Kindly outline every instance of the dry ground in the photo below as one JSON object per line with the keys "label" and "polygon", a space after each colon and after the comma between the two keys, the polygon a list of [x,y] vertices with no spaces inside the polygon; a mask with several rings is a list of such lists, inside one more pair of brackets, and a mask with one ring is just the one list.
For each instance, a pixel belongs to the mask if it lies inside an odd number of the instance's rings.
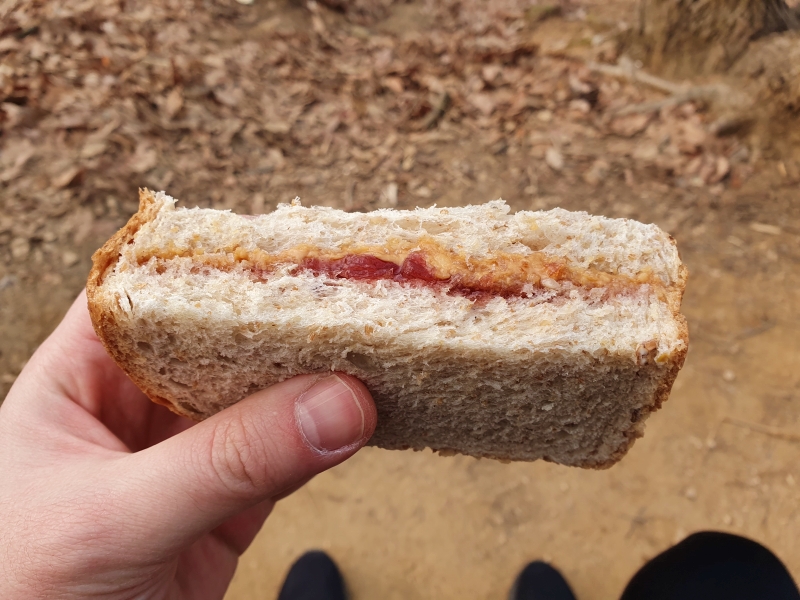
{"label": "dry ground", "polygon": [[710,134],[713,117],[694,103],[620,118],[618,109],[662,97],[650,89],[595,73],[588,63],[617,61],[613,36],[631,20],[631,2],[563,4],[560,16],[524,1],[358,2],[347,16],[312,3],[175,0],[159,3],[101,0],[26,3],[0,0],[0,398],[4,395],[33,349],[51,331],[88,274],[90,254],[134,211],[137,186],[164,189],[187,203],[260,213],[299,194],[305,201],[364,211],[380,206],[451,205],[504,197],[516,209],[563,207],[654,222],[675,235],[691,276],[684,305],[691,332],[690,353],[668,404],[648,422],[647,434],[617,467],[598,473],[542,464],[511,464],[368,449],[283,502],[243,560],[228,599],[272,598],[290,561],[310,546],[327,548],[343,566],[355,599],[502,598],[520,566],[537,556],[553,560],[568,576],[581,600],[613,599],[642,562],[694,530],[717,529],[746,534],[772,547],[800,579],[800,466],[800,209],[798,164],[767,160],[744,142]]}

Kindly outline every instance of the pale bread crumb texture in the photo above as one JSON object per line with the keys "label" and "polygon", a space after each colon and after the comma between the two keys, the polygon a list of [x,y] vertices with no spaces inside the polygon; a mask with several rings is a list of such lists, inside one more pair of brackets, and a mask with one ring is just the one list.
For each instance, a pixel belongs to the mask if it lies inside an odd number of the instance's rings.
{"label": "pale bread crumb texture", "polygon": [[573,265],[633,276],[649,266],[666,285],[680,282],[681,275],[680,262],[676,248],[669,235],[657,227],[626,219],[613,219],[560,209],[533,212],[525,211],[509,214],[510,209],[502,199],[468,207],[416,209],[412,211],[383,209],[367,213],[350,213],[327,207],[305,207],[299,204],[281,204],[270,214],[246,218],[228,211],[196,208],[175,208],[175,200],[163,193],[155,194],[155,201],[162,206],[155,220],[145,225],[136,241],[140,248],[163,248],[167,243],[176,250],[224,248],[233,242],[246,250],[258,249],[274,253],[311,240],[322,249],[336,249],[345,240],[355,244],[379,245],[392,237],[413,242],[429,235],[445,247],[480,258],[502,251],[526,254],[537,251],[568,259]]}
{"label": "pale bread crumb texture", "polygon": [[[220,211],[176,208],[169,195],[144,193],[140,219],[100,251],[88,287],[94,325],[113,357],[153,399],[193,419],[203,419],[258,390],[299,373],[342,371],[363,379],[377,401],[380,422],[371,443],[386,448],[423,448],[513,460],[543,459],[574,466],[607,467],[617,461],[643,431],[644,419],[666,399],[688,348],[687,328],[679,308],[686,276],[673,240],[654,225],[559,210],[511,214],[503,201],[462,208],[347,213],[333,209],[282,205],[272,214],[251,218]],[[567,259],[573,264],[631,276],[650,268],[668,289],[663,300],[648,286],[603,300],[579,288],[559,294],[476,303],[464,297],[389,281],[357,282],[282,269],[264,281],[255,281],[243,270],[198,269],[191,258],[175,258],[157,270],[155,260],[139,265],[134,254],[161,249],[213,249],[239,247],[276,252],[304,242],[335,249],[343,240],[378,245],[391,236],[412,241],[429,235],[442,245],[481,258],[498,251],[526,253],[539,251]]]}

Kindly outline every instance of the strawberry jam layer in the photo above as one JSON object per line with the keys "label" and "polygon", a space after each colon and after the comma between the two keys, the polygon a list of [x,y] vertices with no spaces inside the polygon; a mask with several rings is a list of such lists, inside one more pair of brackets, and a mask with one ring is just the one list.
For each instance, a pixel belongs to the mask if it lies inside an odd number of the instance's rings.
{"label": "strawberry jam layer", "polygon": [[[518,296],[531,296],[536,293],[561,290],[569,275],[563,264],[549,263],[542,265],[545,277],[531,277],[529,273],[520,272],[514,278],[500,272],[483,269],[447,271],[446,275],[430,265],[422,251],[410,252],[400,264],[364,254],[353,254],[333,259],[315,257],[303,259],[298,265],[299,270],[309,271],[318,276],[326,276],[330,278],[365,281],[390,280],[401,283],[419,285],[445,290],[451,294],[456,294],[476,299],[487,300],[497,296],[506,298]],[[618,293],[624,289],[618,281],[603,281],[612,293]]]}
{"label": "strawberry jam layer", "polygon": [[445,247],[431,239],[423,239],[413,243],[402,240],[389,240],[380,246],[346,245],[339,249],[322,249],[311,244],[300,244],[275,253],[270,253],[258,248],[248,249],[238,246],[223,248],[204,248],[200,247],[147,249],[137,252],[137,263],[143,264],[155,259],[157,271],[162,272],[169,260],[188,257],[196,267],[222,270],[245,269],[255,280],[264,281],[278,270],[288,266],[293,271],[303,271],[330,278],[363,281],[387,280],[439,289],[451,293],[469,296],[531,297],[536,294],[553,292],[560,294],[576,288],[587,290],[602,288],[604,294],[615,295],[633,291],[643,284],[650,284],[659,295],[664,287],[648,269],[632,277],[573,265],[565,258],[550,256],[540,252],[522,253],[499,252],[479,258]]}
{"label": "strawberry jam layer", "polygon": [[309,270],[317,275],[325,275],[332,278],[366,280],[389,279],[400,282],[418,281],[429,282],[446,281],[450,279],[437,277],[435,272],[429,267],[422,252],[412,252],[399,264],[384,260],[371,255],[347,255],[339,259],[306,258],[299,265],[301,269]]}

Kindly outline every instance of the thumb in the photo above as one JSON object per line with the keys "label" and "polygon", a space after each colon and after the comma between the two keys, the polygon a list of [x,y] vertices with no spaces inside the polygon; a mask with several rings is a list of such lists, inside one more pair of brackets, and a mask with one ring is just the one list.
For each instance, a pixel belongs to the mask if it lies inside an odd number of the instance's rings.
{"label": "thumb", "polygon": [[128,457],[131,477],[127,478],[125,497],[136,499],[137,522],[147,524],[149,543],[160,549],[182,547],[231,517],[258,503],[277,499],[317,474],[345,460],[362,447],[373,433],[376,422],[376,410],[369,392],[358,380],[343,374],[324,376],[300,376],[258,392],[201,423],[157,445]]}

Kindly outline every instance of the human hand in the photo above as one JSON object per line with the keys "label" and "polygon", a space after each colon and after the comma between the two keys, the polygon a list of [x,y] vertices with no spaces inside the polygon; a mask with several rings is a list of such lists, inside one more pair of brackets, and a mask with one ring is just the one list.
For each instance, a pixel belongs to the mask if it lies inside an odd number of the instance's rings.
{"label": "human hand", "polygon": [[347,459],[366,443],[374,430],[377,415],[370,394],[360,382],[346,375],[300,376],[263,390],[197,425],[147,400],[109,357],[91,327],[85,294],[81,294],[55,332],[42,344],[16,380],[0,411],[0,599],[217,599],[222,598],[233,575],[239,555],[248,547],[275,503],[319,473]]}

